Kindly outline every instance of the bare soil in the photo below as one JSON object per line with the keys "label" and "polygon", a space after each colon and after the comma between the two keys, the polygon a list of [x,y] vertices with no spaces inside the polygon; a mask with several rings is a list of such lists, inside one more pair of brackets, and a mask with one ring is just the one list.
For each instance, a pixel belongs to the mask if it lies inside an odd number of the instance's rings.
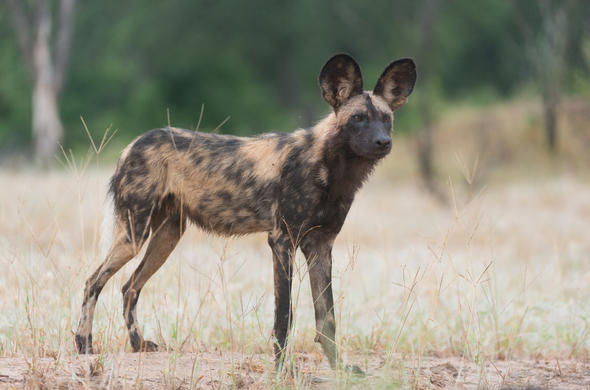
{"label": "bare soil", "polygon": [[[0,389],[38,388],[108,388],[173,389],[261,388],[276,387],[277,381],[267,355],[243,355],[213,352],[177,354],[164,352],[142,354],[124,353],[100,357],[96,356],[72,356],[64,358],[40,358],[33,362],[23,358],[0,358]],[[289,387],[327,389],[338,387],[347,388],[389,388],[394,387],[426,389],[457,388],[461,389],[484,388],[507,389],[590,389],[590,361],[547,359],[510,361],[500,360],[477,365],[461,358],[422,357],[418,362],[396,356],[389,369],[385,370],[385,356],[376,356],[367,362],[368,374],[364,379],[331,372],[324,362],[318,363],[317,356],[303,354],[298,357],[299,375],[282,378],[280,385]]]}

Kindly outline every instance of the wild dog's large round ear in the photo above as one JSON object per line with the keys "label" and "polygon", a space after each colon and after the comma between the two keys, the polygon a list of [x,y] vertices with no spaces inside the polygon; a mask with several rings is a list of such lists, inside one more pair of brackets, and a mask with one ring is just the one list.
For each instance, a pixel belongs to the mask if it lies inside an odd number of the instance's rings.
{"label": "wild dog's large round ear", "polygon": [[360,67],[352,57],[346,54],[338,54],[329,59],[322,69],[319,76],[319,82],[323,97],[335,111],[350,98],[363,92],[363,82]]}
{"label": "wild dog's large round ear", "polygon": [[409,58],[404,58],[393,62],[386,68],[380,77],[373,91],[374,95],[381,96],[389,105],[394,112],[396,110],[406,103],[408,97],[413,90],[417,76],[415,64],[413,60]]}

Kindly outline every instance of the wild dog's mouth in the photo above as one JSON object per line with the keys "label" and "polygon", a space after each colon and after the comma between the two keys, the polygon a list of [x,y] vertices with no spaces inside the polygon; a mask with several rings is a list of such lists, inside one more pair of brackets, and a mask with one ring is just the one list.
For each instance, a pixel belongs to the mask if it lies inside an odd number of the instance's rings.
{"label": "wild dog's mouth", "polygon": [[384,157],[391,152],[392,148],[391,138],[385,138],[376,140],[357,142],[351,142],[350,147],[354,154],[360,157],[373,160],[380,159]]}
{"label": "wild dog's mouth", "polygon": [[391,146],[385,149],[381,149],[373,152],[369,158],[375,159],[379,159],[383,158],[388,155],[391,151]]}
{"label": "wild dog's mouth", "polygon": [[376,160],[383,158],[388,155],[391,151],[391,145],[389,145],[389,146],[376,149],[368,150],[358,154],[365,158],[369,159]]}

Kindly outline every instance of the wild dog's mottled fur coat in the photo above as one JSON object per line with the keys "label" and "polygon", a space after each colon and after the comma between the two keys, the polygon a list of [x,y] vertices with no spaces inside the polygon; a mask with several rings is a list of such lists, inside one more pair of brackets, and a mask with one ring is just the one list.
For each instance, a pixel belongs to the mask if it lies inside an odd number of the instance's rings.
{"label": "wild dog's mottled fur coat", "polygon": [[275,288],[275,351],[279,362],[285,345],[291,317],[290,294],[293,252],[300,246],[308,261],[316,317],[317,337],[334,368],[339,360],[334,340],[335,326],[331,285],[331,250],[333,241],[341,228],[356,192],[377,162],[389,152],[393,111],[404,104],[414,85],[415,69],[412,60],[395,61],[385,70],[373,92],[363,92],[360,70],[352,58],[339,54],[328,61],[319,77],[322,94],[335,110],[311,129],[285,133],[267,134],[250,138],[195,132],[170,127],[152,130],[137,138],[123,152],[111,182],[116,214],[116,237],[105,262],[87,281],[79,328],[76,337],[79,353],[92,352],[92,319],[96,301],[106,281],[136,254],[151,234],[145,257],[123,289],[126,320],[133,350],[156,350],[156,344],[142,339],[136,320],[136,303],[142,287],[164,262],[182,235],[187,219],[208,231],[224,235],[238,235],[256,232],[269,232],[268,240],[273,252]]}

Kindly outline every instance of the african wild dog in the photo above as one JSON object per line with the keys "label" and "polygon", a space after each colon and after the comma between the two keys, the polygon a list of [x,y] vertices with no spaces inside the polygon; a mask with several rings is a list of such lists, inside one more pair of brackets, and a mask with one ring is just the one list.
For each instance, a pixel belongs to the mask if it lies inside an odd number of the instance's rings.
{"label": "african wild dog", "polygon": [[239,235],[257,232],[268,232],[268,240],[273,256],[275,299],[274,337],[277,363],[281,361],[292,314],[290,294],[295,250],[300,247],[307,259],[316,319],[316,341],[320,343],[333,369],[340,363],[335,342],[335,321],[331,283],[332,245],[343,224],[357,191],[378,161],[390,153],[393,112],[404,104],[412,91],[416,78],[415,64],[411,59],[401,59],[390,64],[380,77],[373,91],[364,91],[360,68],[351,56],[340,54],[331,58],[321,70],[319,81],[323,97],[334,110],[313,128],[290,133],[266,134],[251,138],[195,132],[170,127],[152,130],[139,137],[124,149],[109,188],[114,198],[116,221],[114,241],[104,262],[87,281],[76,338],[79,353],[92,353],[92,320],[97,299],[106,282],[125,264],[136,255],[151,233],[151,238],[143,260],[123,287],[124,313],[133,351],[155,351],[158,345],[143,339],[136,320],[136,306],[142,287],[166,260],[184,232],[187,219],[206,230],[224,235]]}

